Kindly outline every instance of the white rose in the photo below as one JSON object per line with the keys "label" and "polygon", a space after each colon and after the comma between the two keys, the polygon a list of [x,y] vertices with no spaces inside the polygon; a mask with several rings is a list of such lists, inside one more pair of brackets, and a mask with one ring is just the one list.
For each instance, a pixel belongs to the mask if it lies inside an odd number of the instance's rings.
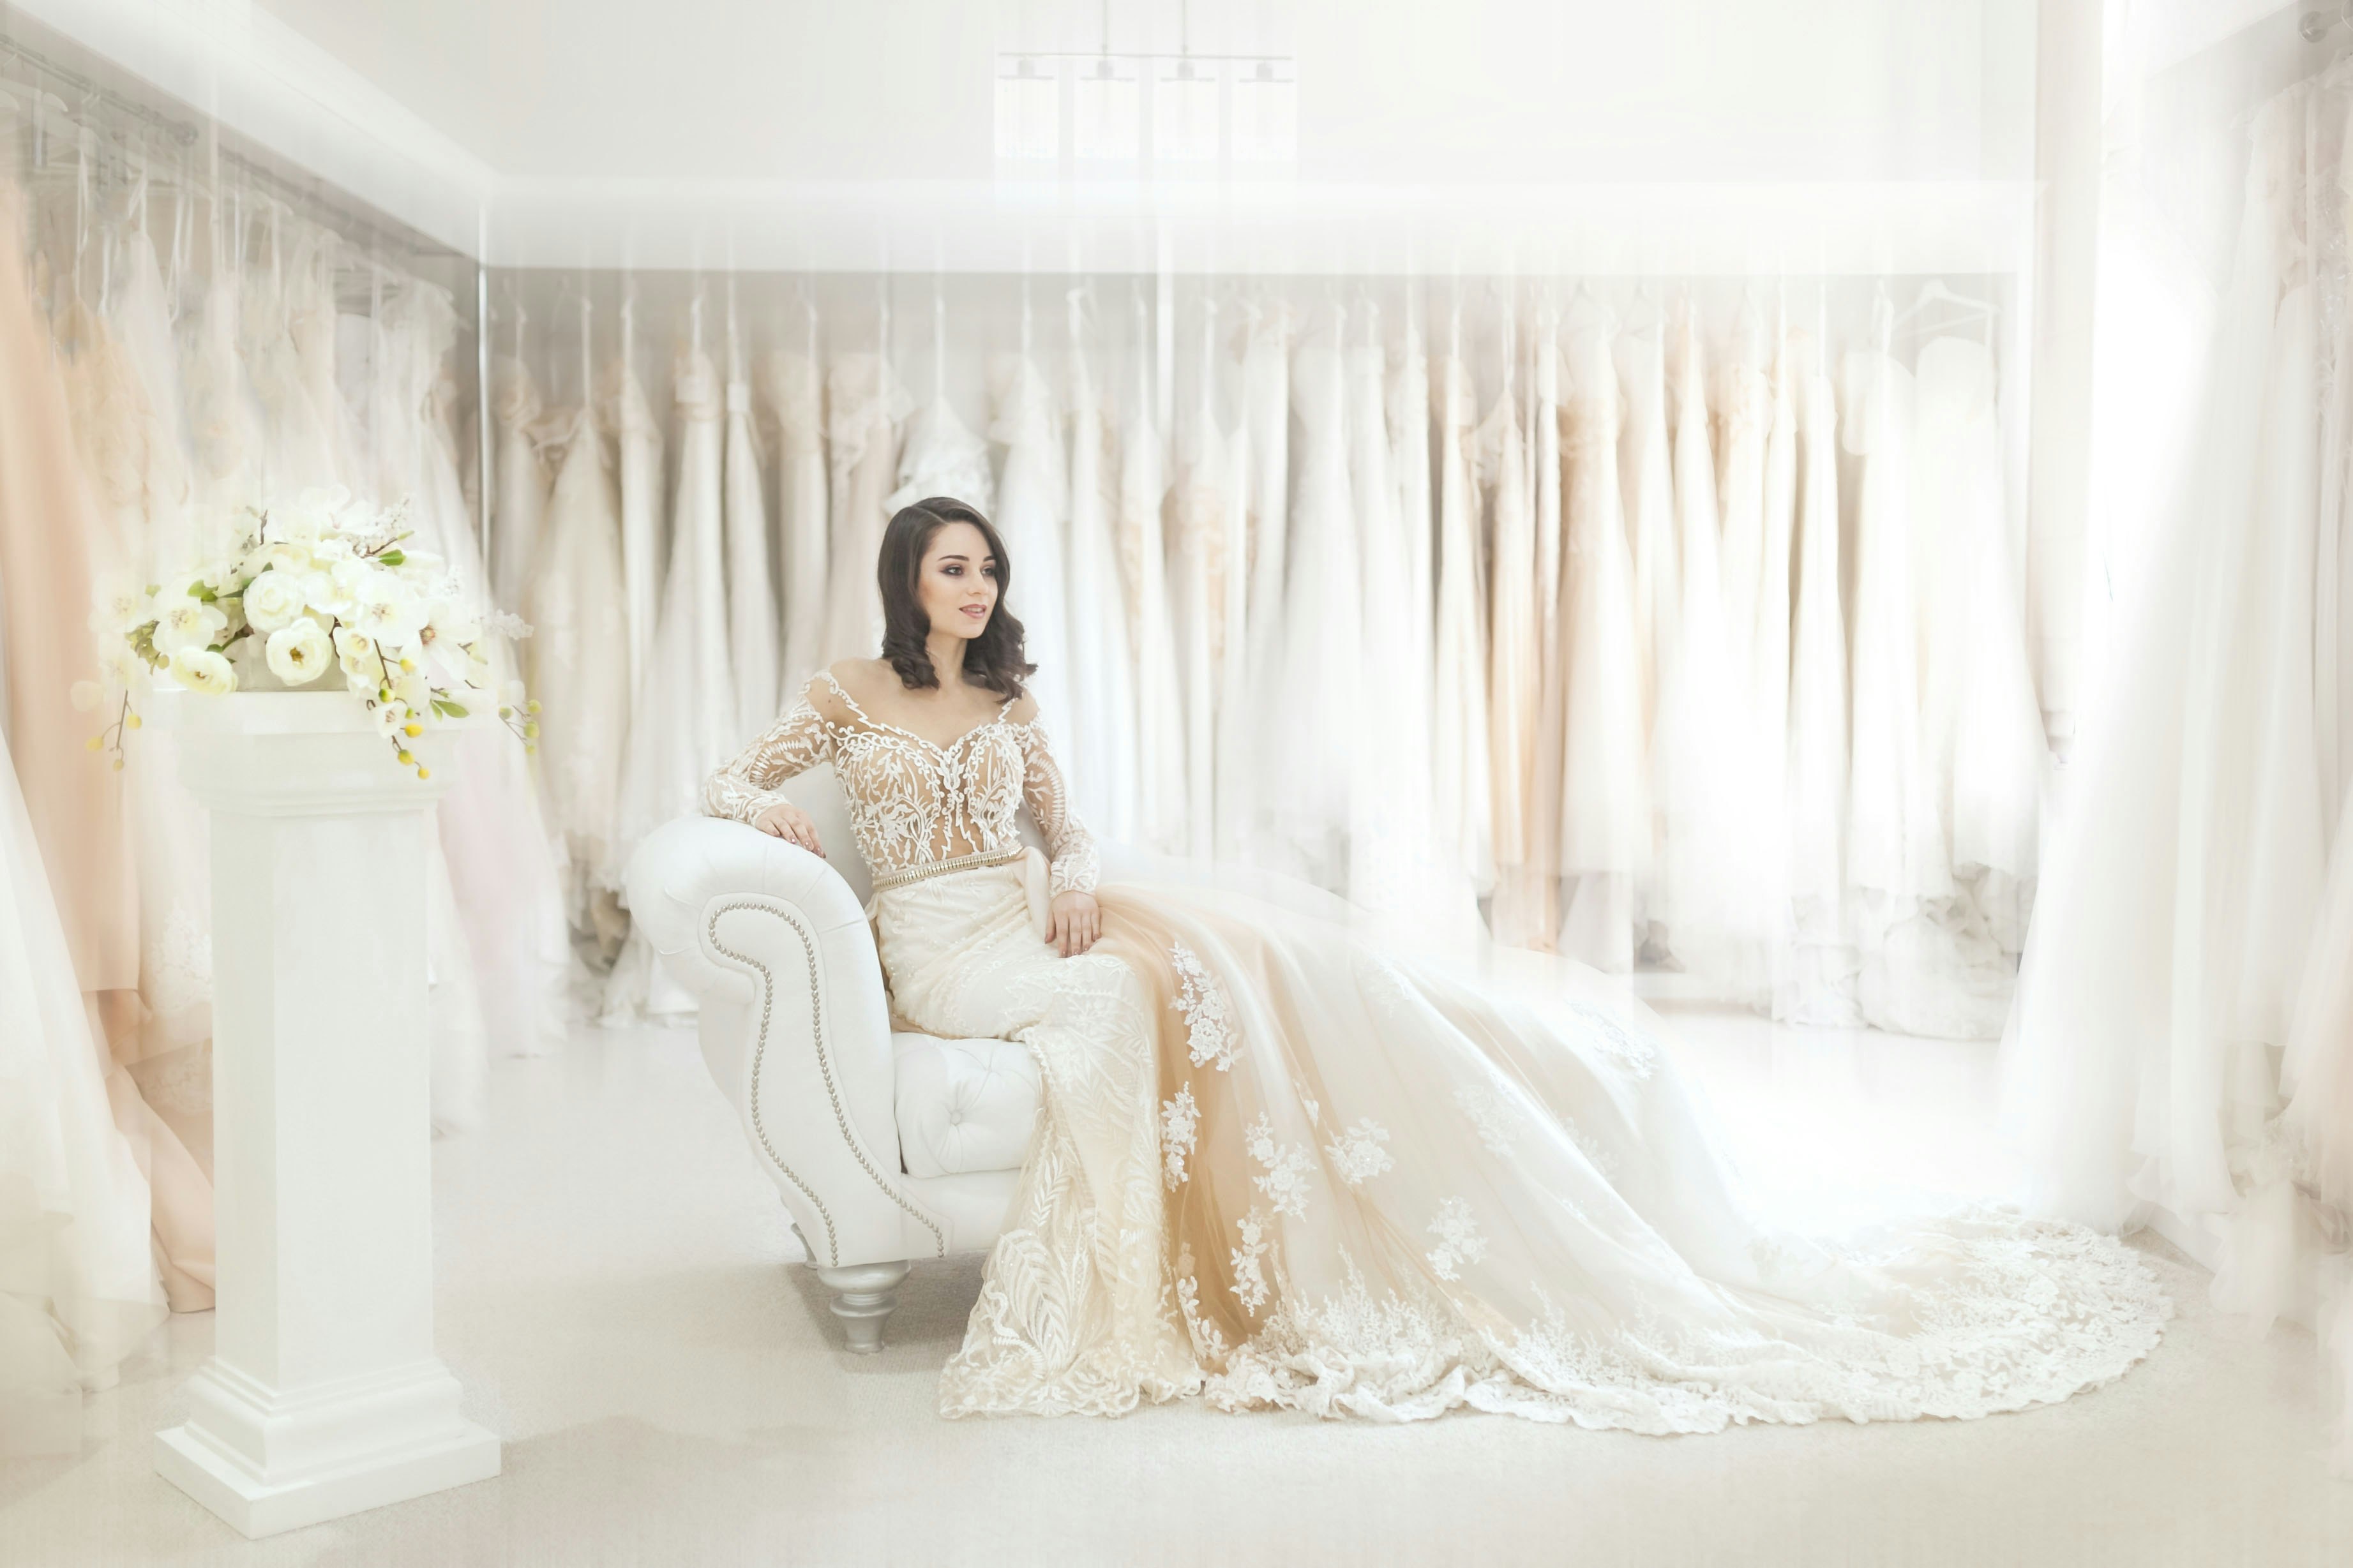
{"label": "white rose", "polygon": [[282,539],[274,539],[248,553],[243,564],[244,572],[256,575],[273,569],[299,574],[313,569],[317,563],[308,543]]}
{"label": "white rose", "polygon": [[317,622],[306,616],[270,634],[267,646],[267,662],[270,671],[288,686],[308,685],[324,672],[332,655],[328,637]]}
{"label": "white rose", "polygon": [[242,596],[247,621],[259,632],[273,634],[293,623],[311,599],[304,578],[309,574],[281,569],[266,572],[253,580]]}
{"label": "white rose", "polygon": [[174,656],[183,650],[201,650],[210,646],[227,626],[227,616],[212,605],[195,598],[185,596],[161,605],[153,642],[159,652]]}
{"label": "white rose", "polygon": [[227,659],[220,654],[198,647],[178,649],[171,656],[170,671],[174,679],[186,689],[210,695],[224,695],[234,691],[237,686],[235,672]]}
{"label": "white rose", "polygon": [[408,587],[385,572],[373,572],[353,590],[349,625],[382,647],[405,649],[415,642],[426,621],[426,604]]}

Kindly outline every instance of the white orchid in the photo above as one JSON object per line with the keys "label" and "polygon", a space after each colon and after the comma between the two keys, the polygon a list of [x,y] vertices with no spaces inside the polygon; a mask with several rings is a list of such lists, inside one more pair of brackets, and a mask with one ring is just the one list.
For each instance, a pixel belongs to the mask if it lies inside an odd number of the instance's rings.
{"label": "white orchid", "polygon": [[172,657],[185,650],[197,650],[211,647],[227,627],[228,616],[211,603],[185,595],[175,602],[164,605],[156,620],[153,644],[160,653]]}
{"label": "white orchid", "polygon": [[118,635],[152,618],[153,611],[150,595],[137,584],[123,580],[117,580],[107,584],[101,591],[90,619],[90,629],[102,635]]}
{"label": "white orchid", "polygon": [[172,654],[169,672],[180,685],[190,690],[209,695],[225,695],[237,689],[237,677],[227,658],[219,653],[202,648],[185,648]]}
{"label": "white orchid", "polygon": [[352,612],[348,620],[353,627],[381,646],[403,649],[412,645],[424,626],[427,612],[425,601],[406,585],[384,572],[373,572],[352,590]]}
{"label": "white orchid", "polygon": [[270,634],[265,649],[268,667],[280,680],[290,687],[309,684],[324,672],[332,656],[329,637],[316,621],[306,616]]}
{"label": "white orchid", "polygon": [[286,569],[272,569],[260,574],[248,584],[241,597],[247,619],[256,631],[271,635],[293,623],[314,596],[309,589],[314,574]]}

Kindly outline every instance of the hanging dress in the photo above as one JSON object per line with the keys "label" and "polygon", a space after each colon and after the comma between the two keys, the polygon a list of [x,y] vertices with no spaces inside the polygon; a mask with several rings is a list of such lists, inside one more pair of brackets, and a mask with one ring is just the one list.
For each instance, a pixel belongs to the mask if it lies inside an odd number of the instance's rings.
{"label": "hanging dress", "polygon": [[1252,698],[1246,711],[1236,704],[1231,752],[1234,793],[1226,811],[1239,837],[1227,855],[1280,864],[1290,858],[1271,829],[1268,815],[1290,784],[1281,773],[1278,706],[1261,700],[1283,681],[1291,483],[1290,310],[1283,301],[1245,298],[1240,371],[1240,423],[1245,437],[1236,480],[1243,490],[1247,524],[1246,646],[1237,674]]}
{"label": "hanging dress", "polygon": [[552,821],[566,850],[566,902],[575,929],[589,930],[596,874],[610,862],[628,715],[628,626],[618,511],[612,476],[593,407],[585,406],[572,415],[545,519],[543,549],[524,600],[541,673],[536,692],[541,701],[539,755]]}
{"label": "hanging dress", "polygon": [[[628,657],[627,693],[637,693],[651,666],[663,586],[663,439],[634,363],[634,308],[626,302],[621,312],[621,357],[608,365],[601,405],[615,453]],[[604,886],[619,888],[621,867],[617,861],[600,869]]]}
{"label": "hanging dress", "polygon": [[1645,784],[1641,679],[1644,658],[1636,632],[1635,600],[1619,462],[1622,398],[1613,359],[1614,319],[1589,299],[1573,308],[1558,339],[1564,551],[1560,623],[1562,768],[1556,835],[1561,916],[1557,950],[1609,973],[1630,973],[1634,959],[1634,901],[1637,881],[1650,859],[1651,818]]}
{"label": "hanging dress", "polygon": [[881,356],[871,353],[854,353],[838,356],[828,374],[827,420],[830,441],[830,496],[833,510],[828,534],[826,628],[816,664],[820,668],[845,659],[877,658],[881,648],[882,613],[875,573],[899,453],[900,426],[908,414],[908,398]]}
{"label": "hanging dress", "polygon": [[1288,564],[1282,584],[1278,681],[1259,699],[1281,721],[1262,730],[1264,792],[1261,800],[1275,864],[1317,885],[1338,890],[1345,885],[1357,748],[1364,743],[1360,572],[1345,424],[1345,313],[1336,306],[1317,312],[1316,329],[1296,351],[1290,376],[1291,401],[1301,439],[1289,448],[1297,479],[1286,517]]}
{"label": "hanging dress", "polygon": [[1178,672],[1183,694],[1186,796],[1191,806],[1186,827],[1185,853],[1202,860],[1217,855],[1225,829],[1219,815],[1223,712],[1228,660],[1240,656],[1240,629],[1229,619],[1229,583],[1241,573],[1238,520],[1229,515],[1231,457],[1215,409],[1216,307],[1205,303],[1200,354],[1187,416],[1180,425],[1179,477],[1175,489],[1171,572]]}
{"label": "hanging dress", "polygon": [[1788,948],[1789,845],[1788,800],[1792,559],[1798,491],[1799,422],[1798,376],[1786,322],[1778,312],[1770,347],[1769,407],[1763,468],[1762,551],[1757,585],[1753,631],[1747,652],[1756,763],[1748,818],[1755,839],[1754,868],[1768,973],[1768,1007],[1778,994]]}
{"label": "hanging dress", "polygon": [[1168,855],[1185,852],[1187,843],[1187,710],[1181,679],[1176,617],[1177,611],[1163,525],[1163,509],[1169,494],[1162,462],[1162,435],[1155,424],[1147,377],[1148,323],[1140,297],[1135,300],[1134,374],[1119,447],[1121,458],[1113,531],[1126,598],[1131,606],[1129,647],[1136,669],[1136,843]]}
{"label": "hanging dress", "polygon": [[1050,388],[1034,363],[1023,353],[1000,353],[992,357],[987,371],[994,413],[988,438],[1004,447],[996,525],[1012,563],[1004,584],[1004,606],[1024,624],[1026,658],[1039,668],[1024,683],[1046,713],[1074,714],[1066,567],[1067,469],[1057,432]]}
{"label": "hanging dress", "polygon": [[1536,719],[1529,842],[1541,879],[1541,926],[1524,944],[1540,951],[1556,951],[1563,893],[1558,872],[1566,736],[1567,673],[1563,655],[1564,574],[1564,506],[1561,446],[1564,374],[1559,354],[1560,312],[1547,293],[1523,358],[1531,403],[1526,447],[1534,522],[1533,586],[1538,616]]}
{"label": "hanging dress", "polygon": [[1394,450],[1387,404],[1388,359],[1380,339],[1378,312],[1367,305],[1364,338],[1345,353],[1345,420],[1350,491],[1356,512],[1362,608],[1359,629],[1363,701],[1359,722],[1377,725],[1382,742],[1377,746],[1360,742],[1355,746],[1346,889],[1350,901],[1381,912],[1424,909],[1443,897],[1448,883],[1432,843],[1427,732],[1405,716],[1424,708],[1428,674],[1417,665],[1412,557],[1393,468]]}
{"label": "hanging dress", "polygon": [[1721,568],[1718,497],[1697,311],[1687,304],[1677,336],[1672,460],[1678,588],[1673,652],[1663,663],[1657,725],[1658,789],[1663,804],[1662,874],[1668,946],[1676,963],[1711,994],[1735,1002],[1758,998],[1765,985],[1762,912],[1753,907],[1754,882],[1744,874],[1741,844],[1741,706],[1730,649]]}
{"label": "hanging dress", "polygon": [[745,739],[761,732],[777,717],[781,652],[769,552],[769,522],[763,479],[765,458],[754,424],[752,386],[743,368],[744,361],[731,321],[723,466],[723,502],[731,671],[736,697],[736,731]]}
{"label": "hanging dress", "polygon": [[2146,543],[2147,564],[2119,611],[2107,689],[2070,763],[2005,1045],[2004,1107],[2043,1208],[2107,1226],[2154,1217],[2176,1243],[2218,1271],[2218,1305],[2237,1310],[2229,1259],[2246,1238],[2243,1192],[2277,1152],[2269,1125],[2279,1089],[2274,1056],[2292,1040],[2306,955],[2324,904],[2327,850],[2313,689],[2315,532],[2319,504],[2318,310],[2304,223],[2310,83],[2265,102],[2254,115],[2232,274],[2217,309],[2191,460]]}
{"label": "hanging dress", "polygon": [[1131,632],[1134,615],[1121,578],[1114,527],[1116,460],[1108,449],[1113,435],[1092,370],[1083,290],[1073,290],[1070,300],[1071,379],[1067,604],[1069,607],[1068,687],[1074,705],[1061,727],[1067,733],[1071,784],[1078,808],[1115,841],[1132,842],[1136,831],[1136,706]]}
{"label": "hanging dress", "polygon": [[[1404,680],[1384,703],[1400,772],[1411,772],[1410,781],[1399,786],[1417,823],[1434,824],[1434,805],[1429,793],[1434,779],[1432,707],[1435,673],[1436,534],[1431,480],[1430,369],[1419,330],[1418,287],[1409,283],[1402,338],[1389,365],[1386,401],[1404,580],[1401,618],[1394,630],[1403,650]],[[1474,903],[1468,877],[1452,869],[1453,856],[1438,853],[1444,897],[1457,904]],[[1418,828],[1431,850],[1437,847],[1428,830]]]}
{"label": "hanging dress", "polygon": [[[34,899],[29,871],[5,873],[36,942],[48,907],[64,940],[44,954],[35,984],[0,987],[0,1005],[57,1005],[54,988],[62,975],[77,1017],[111,993],[130,997],[140,980],[141,951],[138,895],[122,777],[85,748],[102,721],[72,706],[76,683],[100,684],[102,661],[90,626],[100,574],[93,567],[111,544],[112,524],[78,457],[69,392],[22,269],[22,251],[0,246],[0,676],[6,681],[1,710],[24,832],[5,829],[12,842],[37,849],[44,886]],[[199,1311],[212,1304],[213,1247],[211,1184],[177,1135],[147,1107],[108,1038],[93,1041],[116,1121],[153,1188],[153,1247],[174,1308]],[[0,181],[0,233],[25,233],[16,190]],[[72,1101],[29,1100],[37,1115],[76,1116]],[[72,1037],[40,1029],[32,1037],[69,1047]],[[9,1139],[0,1150],[37,1147]]]}
{"label": "hanging dress", "polygon": [[762,360],[763,388],[775,417],[778,432],[776,538],[781,586],[782,677],[779,692],[797,692],[815,670],[825,630],[828,560],[828,493],[821,383],[812,342],[810,353],[775,350]]}
{"label": "hanging dress", "polygon": [[1546,889],[1550,868],[1538,858],[1551,835],[1537,833],[1541,614],[1535,572],[1535,535],[1518,402],[1513,334],[1506,330],[1504,389],[1495,405],[1471,437],[1478,483],[1488,498],[1488,731],[1493,852],[1496,879],[1491,919],[1497,941],[1512,946],[1549,945],[1554,924]]}
{"label": "hanging dress", "polygon": [[1662,957],[1667,941],[1664,829],[1666,806],[1660,702],[1680,640],[1680,583],[1665,368],[1665,325],[1662,319],[1645,333],[1622,332],[1616,344],[1617,366],[1627,407],[1619,460],[1628,534],[1644,751],[1641,769],[1651,823],[1636,883],[1636,948],[1639,956]]}
{"label": "hanging dress", "polygon": [[18,788],[7,736],[0,731],[0,1459],[37,1453],[81,1454],[83,1390],[107,1387],[167,1311],[152,1247],[149,1184],[110,1107],[102,1042],[93,1039],[39,849]]}
{"label": "hanging dress", "polygon": [[2039,819],[2047,742],[2028,656],[2021,574],[2013,561],[2007,522],[1993,356],[1982,343],[1942,336],[1924,344],[1915,365],[1915,581],[1922,590],[1923,645],[1932,650],[1923,679],[1924,742],[1950,861],[1967,899],[2010,964],[2021,949],[2038,865]]}
{"label": "hanging dress", "polygon": [[[497,441],[493,468],[495,482],[491,576],[491,601],[501,609],[521,604],[540,547],[548,497],[549,479],[533,430],[546,413],[535,376],[519,354],[500,359],[493,372],[493,418]],[[527,679],[537,681],[537,650],[526,647],[524,663]],[[521,319],[516,325],[520,350]]]}
{"label": "hanging dress", "polygon": [[1844,852],[1848,781],[1848,650],[1841,580],[1836,401],[1819,337],[1793,340],[1788,356],[1801,365],[1798,521],[1796,531],[1787,752],[1787,924],[1773,1008],[1776,1018],[1793,1023],[1851,1027],[1862,1021],[1854,994],[1859,961],[1849,938]]}
{"label": "hanging dress", "polygon": [[1476,416],[1469,377],[1458,348],[1442,361],[1438,402],[1440,458],[1438,479],[1439,539],[1436,589],[1432,753],[1434,771],[1432,803],[1439,843],[1482,896],[1493,889],[1497,877],[1492,834],[1483,565],[1472,451]]}

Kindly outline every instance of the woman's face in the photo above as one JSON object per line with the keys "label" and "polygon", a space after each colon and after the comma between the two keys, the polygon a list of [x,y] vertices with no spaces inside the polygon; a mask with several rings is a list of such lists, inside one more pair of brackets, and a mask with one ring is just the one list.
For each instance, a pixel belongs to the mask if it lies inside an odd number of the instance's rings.
{"label": "woman's face", "polygon": [[976,637],[987,627],[998,598],[997,564],[979,530],[968,522],[955,521],[937,530],[926,548],[917,583],[917,596],[933,630],[968,638]]}

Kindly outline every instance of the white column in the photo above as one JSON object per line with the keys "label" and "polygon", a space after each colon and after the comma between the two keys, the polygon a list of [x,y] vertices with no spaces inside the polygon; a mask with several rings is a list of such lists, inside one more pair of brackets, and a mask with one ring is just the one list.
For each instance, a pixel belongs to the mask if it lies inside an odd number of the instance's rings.
{"label": "white column", "polygon": [[214,1096],[217,1273],[215,1354],[191,1379],[189,1420],[156,1436],[155,1468],[248,1536],[267,1535],[499,1474],[498,1439],[460,1415],[460,1384],[434,1353],[426,915],[434,801],[447,785],[448,738],[414,742],[432,777],[402,768],[355,703],[340,692],[253,692],[214,699],[174,692],[154,705],[179,733],[182,778],[211,813],[214,932]]}

